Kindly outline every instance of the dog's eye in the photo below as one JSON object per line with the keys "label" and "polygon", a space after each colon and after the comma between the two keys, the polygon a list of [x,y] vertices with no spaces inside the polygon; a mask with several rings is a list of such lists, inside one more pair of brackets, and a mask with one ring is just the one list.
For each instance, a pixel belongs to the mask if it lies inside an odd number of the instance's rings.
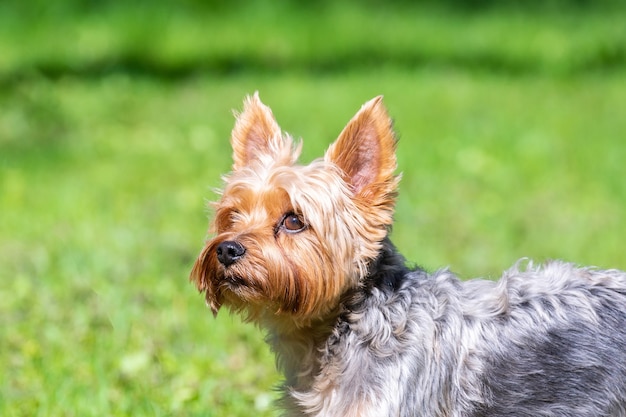
{"label": "dog's eye", "polygon": [[298,232],[304,229],[306,224],[301,220],[299,216],[293,213],[288,213],[284,218],[282,222],[282,226],[286,231],[291,232]]}

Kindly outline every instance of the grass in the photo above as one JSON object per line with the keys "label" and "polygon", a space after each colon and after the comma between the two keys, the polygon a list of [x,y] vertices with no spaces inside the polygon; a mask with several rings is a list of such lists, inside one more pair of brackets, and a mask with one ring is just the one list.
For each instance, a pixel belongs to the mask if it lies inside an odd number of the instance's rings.
{"label": "grass", "polygon": [[[223,313],[215,321],[186,277],[206,234],[206,201],[230,165],[229,133],[234,122],[229,109],[240,108],[242,96],[258,89],[284,129],[305,140],[305,161],[319,156],[364,101],[382,92],[400,134],[399,163],[403,176],[393,238],[407,258],[431,269],[449,265],[466,277],[494,277],[520,257],[557,258],[605,267],[626,268],[621,239],[625,234],[626,184],[623,180],[626,73],[621,66],[568,71],[536,69],[569,67],[567,62],[541,50],[504,46],[493,54],[504,62],[516,54],[533,69],[519,72],[463,64],[406,65],[391,58],[387,64],[314,72],[289,64],[277,71],[267,68],[225,74],[209,71],[167,78],[158,67],[174,60],[169,54],[195,54],[191,34],[203,31],[191,16],[189,27],[180,22],[166,37],[183,32],[152,64],[155,76],[117,68],[109,72],[65,71],[53,76],[31,69],[51,62],[45,57],[67,55],[67,62],[90,62],[80,51],[57,49],[60,35],[50,32],[50,44],[35,35],[29,47],[4,55],[4,82],[0,96],[0,319],[0,414],[8,416],[223,416],[276,415],[268,404],[279,379],[259,331]],[[543,30],[572,35],[573,39],[586,39],[593,51],[613,37],[605,27],[588,33],[574,28],[575,17],[544,18]],[[523,31],[519,14],[471,19],[469,32],[482,33],[487,48],[496,48],[498,36],[490,27]],[[328,59],[364,47],[366,36],[346,29],[339,44],[326,51],[315,39],[299,60],[328,53]],[[459,16],[437,14],[418,17],[435,32],[462,39]],[[272,19],[260,22],[259,42],[294,34],[296,46],[306,31],[295,26],[271,28]],[[257,40],[232,31],[242,38],[222,47],[226,52],[239,41],[245,57]],[[397,14],[384,25],[392,25],[410,33],[408,16]],[[119,31],[103,29],[100,38],[113,39],[134,26],[118,24]],[[5,36],[0,41],[10,45],[20,30],[0,25]],[[388,41],[389,56],[402,56],[409,47]],[[377,16],[364,13],[357,20],[376,22]],[[94,56],[109,56],[94,44]]]}
{"label": "grass", "polygon": [[[626,64],[626,7],[608,11],[598,8],[575,10],[540,10],[532,12],[494,10],[480,13],[471,13],[438,9],[385,7],[380,10],[355,7],[353,3],[327,2],[318,8],[281,8],[279,1],[271,8],[266,1],[253,1],[251,5],[216,12],[208,8],[174,8],[163,2],[128,4],[115,2],[97,9],[68,15],[56,13],[19,14],[23,4],[0,6],[0,79],[9,80],[33,72],[55,77],[70,73],[96,76],[119,70],[175,77],[188,76],[203,72],[230,74],[245,71],[293,71],[322,73],[386,65],[411,69],[424,66],[457,66],[517,74],[532,72],[556,74],[575,74],[592,70],[623,68]],[[34,16],[37,25],[28,24]]]}

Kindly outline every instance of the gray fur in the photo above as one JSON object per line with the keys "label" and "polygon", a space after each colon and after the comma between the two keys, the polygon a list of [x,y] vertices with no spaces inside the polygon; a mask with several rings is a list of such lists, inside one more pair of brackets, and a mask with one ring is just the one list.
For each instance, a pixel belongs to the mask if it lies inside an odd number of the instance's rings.
{"label": "gray fur", "polygon": [[506,272],[500,281],[475,280],[461,283],[450,271],[443,270],[430,275],[421,270],[407,271],[400,263],[389,242],[369,282],[344,298],[343,311],[327,337],[321,333],[307,341],[290,341],[277,335],[270,342],[282,358],[297,356],[292,363],[282,363],[287,379],[285,405],[289,416],[330,416],[473,417],[519,416],[583,417],[626,416],[626,272],[580,268],[561,262],[551,262],[539,267],[529,264],[521,272],[518,266]]}

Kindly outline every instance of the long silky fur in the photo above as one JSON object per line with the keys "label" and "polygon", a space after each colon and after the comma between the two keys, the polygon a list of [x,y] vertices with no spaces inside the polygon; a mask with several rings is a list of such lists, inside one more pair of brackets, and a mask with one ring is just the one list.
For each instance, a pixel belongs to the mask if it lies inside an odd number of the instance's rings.
{"label": "long silky fur", "polygon": [[505,272],[500,281],[474,280],[463,283],[447,269],[430,274],[420,269],[410,271],[387,239],[383,249],[362,287],[347,294],[343,302],[343,311],[327,338],[316,347],[319,370],[310,385],[291,388],[286,401],[291,407],[288,416],[442,416],[451,417],[532,416],[593,417],[626,415],[626,274],[620,271],[580,268],[568,263],[554,261],[541,266],[528,265],[520,270],[517,266]]}

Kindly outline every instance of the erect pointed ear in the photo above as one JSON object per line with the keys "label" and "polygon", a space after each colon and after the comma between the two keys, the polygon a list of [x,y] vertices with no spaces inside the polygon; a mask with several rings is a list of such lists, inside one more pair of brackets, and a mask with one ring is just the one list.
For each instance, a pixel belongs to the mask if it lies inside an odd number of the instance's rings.
{"label": "erect pointed ear", "polygon": [[281,130],[274,117],[270,108],[262,103],[257,92],[252,96],[248,96],[244,101],[244,109],[240,114],[236,114],[236,122],[231,137],[231,143],[233,150],[234,170],[248,165],[252,159],[258,158],[262,155],[271,154],[282,140]]}
{"label": "erect pointed ear", "polygon": [[330,146],[325,155],[325,160],[332,162],[342,170],[345,181],[351,185],[356,197],[369,200],[372,205],[393,205],[397,186],[397,178],[394,174],[396,167],[396,139],[392,127],[392,123],[382,102],[382,96],[378,96],[364,104],[343,130],[336,141]]}

